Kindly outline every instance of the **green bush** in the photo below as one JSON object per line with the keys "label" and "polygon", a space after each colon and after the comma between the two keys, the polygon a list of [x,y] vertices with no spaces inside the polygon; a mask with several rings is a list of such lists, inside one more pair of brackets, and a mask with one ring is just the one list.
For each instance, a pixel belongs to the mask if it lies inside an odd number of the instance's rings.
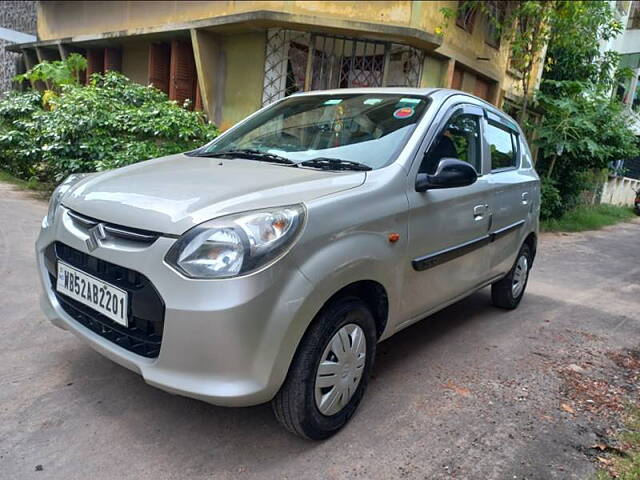
{"label": "green bush", "polygon": [[40,92],[14,92],[0,102],[0,167],[21,178],[27,179],[35,177],[43,181],[59,181],[70,173],[108,170],[151,158],[190,150],[209,141],[219,133],[216,127],[204,121],[202,113],[190,111],[170,100],[160,90],[134,83],[119,73],[109,72],[103,75],[94,74],[88,86],[72,84],[62,85],[59,95],[48,99],[48,109],[42,108]]}
{"label": "green bush", "polygon": [[544,220],[558,217],[562,214],[563,210],[562,198],[554,180],[543,177],[541,180],[541,197],[540,218]]}

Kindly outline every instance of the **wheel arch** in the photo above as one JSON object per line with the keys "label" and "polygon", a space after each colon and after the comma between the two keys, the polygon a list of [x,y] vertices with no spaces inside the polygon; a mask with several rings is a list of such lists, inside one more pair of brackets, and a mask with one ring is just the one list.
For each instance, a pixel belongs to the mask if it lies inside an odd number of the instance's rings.
{"label": "wheel arch", "polygon": [[326,305],[340,298],[347,296],[354,296],[360,298],[367,306],[370,310],[375,320],[377,337],[381,337],[388,323],[389,309],[389,301],[387,292],[384,286],[380,283],[374,280],[360,280],[349,283],[339,289],[325,301],[312,320],[307,328],[308,329],[318,315]]}
{"label": "wheel arch", "polygon": [[527,244],[529,247],[531,251],[531,264],[532,266],[535,259],[537,251],[537,234],[534,232],[530,232],[524,240],[523,244]]}

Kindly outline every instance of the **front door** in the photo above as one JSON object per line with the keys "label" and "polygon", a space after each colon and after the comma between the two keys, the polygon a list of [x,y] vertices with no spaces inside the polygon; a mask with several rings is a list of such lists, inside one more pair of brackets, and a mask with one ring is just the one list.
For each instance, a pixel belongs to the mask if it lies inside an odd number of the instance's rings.
{"label": "front door", "polygon": [[483,283],[488,278],[489,264],[488,249],[490,220],[491,216],[489,211],[490,187],[483,174],[483,149],[481,125],[482,109],[473,105],[456,105],[445,117],[443,125],[424,155],[419,169],[419,173],[433,173],[441,158],[456,158],[470,163],[479,174],[478,180],[470,186],[416,192],[412,186],[415,182],[415,174],[410,175],[408,188],[409,206],[409,237],[406,283],[403,299],[405,324],[452,301]]}

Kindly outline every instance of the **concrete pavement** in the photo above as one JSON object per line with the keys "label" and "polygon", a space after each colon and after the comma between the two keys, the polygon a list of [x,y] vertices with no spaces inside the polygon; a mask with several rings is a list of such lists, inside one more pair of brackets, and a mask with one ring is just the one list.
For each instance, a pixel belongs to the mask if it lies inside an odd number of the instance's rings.
{"label": "concrete pavement", "polygon": [[373,378],[358,414],[342,433],[323,443],[305,442],[289,434],[277,424],[268,405],[230,410],[167,394],[145,384],[140,377],[100,356],[77,338],[50,325],[40,313],[33,246],[46,204],[5,184],[0,186],[0,479],[200,479],[325,478],[494,479],[549,479],[588,478],[595,468],[585,453],[598,436],[598,421],[580,413],[573,415],[560,408],[567,390],[562,372],[566,365],[580,364],[599,372],[614,368],[606,352],[638,347],[640,340],[640,223],[618,225],[599,232],[543,236],[526,297],[518,310],[509,313],[491,307],[488,288],[381,343]]}

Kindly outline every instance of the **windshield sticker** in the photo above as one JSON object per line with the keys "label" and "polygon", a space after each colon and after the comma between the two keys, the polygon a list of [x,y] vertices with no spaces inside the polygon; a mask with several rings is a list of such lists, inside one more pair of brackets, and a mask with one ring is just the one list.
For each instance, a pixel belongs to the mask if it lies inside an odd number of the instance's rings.
{"label": "windshield sticker", "polygon": [[342,102],[343,99],[329,99],[324,102],[324,105],[336,105]]}
{"label": "windshield sticker", "polygon": [[401,98],[399,102],[398,103],[402,104],[406,104],[415,105],[420,103],[421,101],[421,99],[413,98]]}
{"label": "windshield sticker", "polygon": [[394,111],[393,116],[398,119],[403,119],[410,118],[415,112],[415,110],[411,107],[401,107],[403,108],[399,108]]}
{"label": "windshield sticker", "polygon": [[362,102],[366,105],[375,105],[383,101],[379,98],[369,98]]}

